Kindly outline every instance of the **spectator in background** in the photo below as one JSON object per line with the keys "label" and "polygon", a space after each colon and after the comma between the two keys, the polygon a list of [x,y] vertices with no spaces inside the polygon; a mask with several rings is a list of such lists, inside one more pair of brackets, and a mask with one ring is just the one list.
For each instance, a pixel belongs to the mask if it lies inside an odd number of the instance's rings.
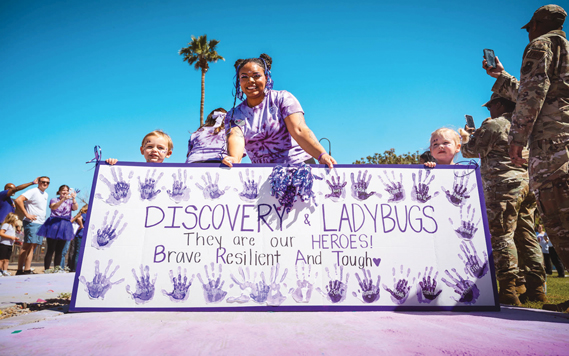
{"label": "spectator in background", "polygon": [[82,207],[78,213],[72,220],[73,222],[77,223],[78,227],[77,231],[76,231],[73,243],[73,248],[70,252],[70,256],[68,260],[68,264],[71,272],[75,272],[77,267],[78,259],[81,248],[82,241],[84,229],[87,223],[86,219],[88,210],[88,206],[87,204]]}
{"label": "spectator in background", "polygon": [[47,237],[47,249],[44,261],[44,267],[47,271],[50,267],[53,256],[55,253],[55,263],[54,267],[59,267],[61,262],[63,249],[67,241],[70,241],[74,237],[72,225],[70,221],[71,217],[71,212],[78,209],[78,205],[75,199],[75,192],[70,193],[68,185],[61,185],[58,190],[59,198],[53,198],[50,202],[51,215],[47,220],[40,228],[37,235]]}
{"label": "spectator in background", "polygon": [[564,267],[556,251],[548,237],[546,232],[543,229],[543,225],[539,224],[537,228],[537,237],[542,249],[544,257],[545,270],[548,275],[553,275],[552,266],[552,261],[554,266],[555,265],[559,278],[565,278],[565,272]]}
{"label": "spectator in background", "polygon": [[3,221],[8,214],[9,213],[15,213],[15,206],[14,202],[11,198],[15,193],[22,190],[27,188],[32,185],[38,184],[39,177],[34,180],[34,181],[16,186],[12,183],[7,183],[5,186],[3,191],[0,191],[0,221]]}
{"label": "spectator in background", "polygon": [[430,150],[426,151],[422,154],[421,154],[419,158],[419,162],[420,164],[424,164],[427,162],[435,162],[436,164],[436,159],[432,156],[431,152],[429,151]]}
{"label": "spectator in background", "polygon": [[18,238],[16,235],[16,225],[19,220],[16,214],[10,212],[5,218],[2,223],[0,227],[0,276],[12,276],[8,271],[8,267],[14,243]]}
{"label": "spectator in background", "polygon": [[43,237],[36,235],[39,229],[45,221],[47,203],[48,201],[48,194],[44,191],[49,187],[50,181],[49,177],[43,176],[38,178],[38,187],[28,190],[21,195],[14,201],[16,205],[23,212],[25,216],[23,224],[24,228],[24,243],[22,247],[18,261],[18,269],[16,275],[31,274],[31,265],[34,248],[43,242]]}

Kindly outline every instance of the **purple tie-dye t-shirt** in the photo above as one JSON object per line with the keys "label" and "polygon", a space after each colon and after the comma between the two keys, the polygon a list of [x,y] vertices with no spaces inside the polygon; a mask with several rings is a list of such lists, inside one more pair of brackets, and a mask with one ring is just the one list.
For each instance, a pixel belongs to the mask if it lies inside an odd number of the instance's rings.
{"label": "purple tie-dye t-shirt", "polygon": [[[72,200],[65,200],[58,208],[54,210],[52,208],[50,217],[58,217],[71,219],[72,206],[73,204]],[[50,206],[58,202],[60,198],[54,198],[50,200]]]}
{"label": "purple tie-dye t-shirt", "polygon": [[304,162],[312,157],[303,150],[288,132],[284,119],[291,114],[300,113],[304,114],[301,106],[297,99],[289,92],[270,90],[261,103],[253,108],[248,107],[246,100],[236,107],[232,116],[232,110],[227,114],[225,124],[226,130],[237,126],[241,128],[245,141],[245,148],[250,158],[253,163],[287,163],[296,164]]}
{"label": "purple tie-dye t-shirt", "polygon": [[219,155],[225,145],[225,136],[223,130],[216,134],[214,132],[215,128],[212,126],[208,127],[203,127],[192,134],[188,144],[188,153],[186,163],[191,163],[201,161],[215,160],[219,161],[223,158]]}

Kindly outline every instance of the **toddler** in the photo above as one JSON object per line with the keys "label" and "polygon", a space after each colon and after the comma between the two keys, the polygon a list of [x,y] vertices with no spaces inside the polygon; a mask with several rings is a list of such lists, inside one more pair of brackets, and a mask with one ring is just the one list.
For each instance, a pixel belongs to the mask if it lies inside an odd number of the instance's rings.
{"label": "toddler", "polygon": [[[164,159],[168,158],[171,156],[173,148],[173,142],[169,135],[161,130],[156,130],[149,133],[143,138],[140,150],[141,154],[143,155],[147,163],[163,163]],[[110,158],[105,161],[111,165],[117,164],[118,160],[114,158]]]}
{"label": "toddler", "polygon": [[8,266],[12,251],[13,245],[15,241],[19,240],[16,234],[16,225],[19,220],[16,214],[10,212],[6,217],[2,224],[0,228],[0,276],[12,276],[8,271]]}
{"label": "toddler", "polygon": [[437,163],[449,165],[455,164],[453,160],[455,156],[460,150],[461,146],[459,134],[454,130],[447,128],[439,128],[431,134],[430,145],[430,151],[432,155],[436,160],[436,162],[425,162],[426,167],[434,168]]}

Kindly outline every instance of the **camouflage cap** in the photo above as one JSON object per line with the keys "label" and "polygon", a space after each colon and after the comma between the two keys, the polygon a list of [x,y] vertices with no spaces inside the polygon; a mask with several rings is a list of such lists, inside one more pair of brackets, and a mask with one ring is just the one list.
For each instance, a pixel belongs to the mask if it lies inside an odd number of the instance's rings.
{"label": "camouflage cap", "polygon": [[504,98],[494,92],[491,96],[490,100],[482,105],[482,107],[489,107],[490,104],[494,101],[498,99],[502,99]]}
{"label": "camouflage cap", "polygon": [[534,21],[542,22],[549,21],[553,21],[558,20],[562,25],[567,15],[567,14],[563,8],[557,5],[545,5],[536,10],[531,19],[527,24],[522,27],[522,29],[530,28],[529,27],[533,20]]}

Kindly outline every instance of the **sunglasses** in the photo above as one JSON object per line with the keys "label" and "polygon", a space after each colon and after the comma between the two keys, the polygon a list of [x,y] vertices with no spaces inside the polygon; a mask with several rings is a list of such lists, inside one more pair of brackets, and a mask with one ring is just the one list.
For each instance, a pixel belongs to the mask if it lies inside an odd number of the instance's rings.
{"label": "sunglasses", "polygon": [[44,184],[48,184],[49,186],[50,182],[51,181],[41,181],[38,183]]}

